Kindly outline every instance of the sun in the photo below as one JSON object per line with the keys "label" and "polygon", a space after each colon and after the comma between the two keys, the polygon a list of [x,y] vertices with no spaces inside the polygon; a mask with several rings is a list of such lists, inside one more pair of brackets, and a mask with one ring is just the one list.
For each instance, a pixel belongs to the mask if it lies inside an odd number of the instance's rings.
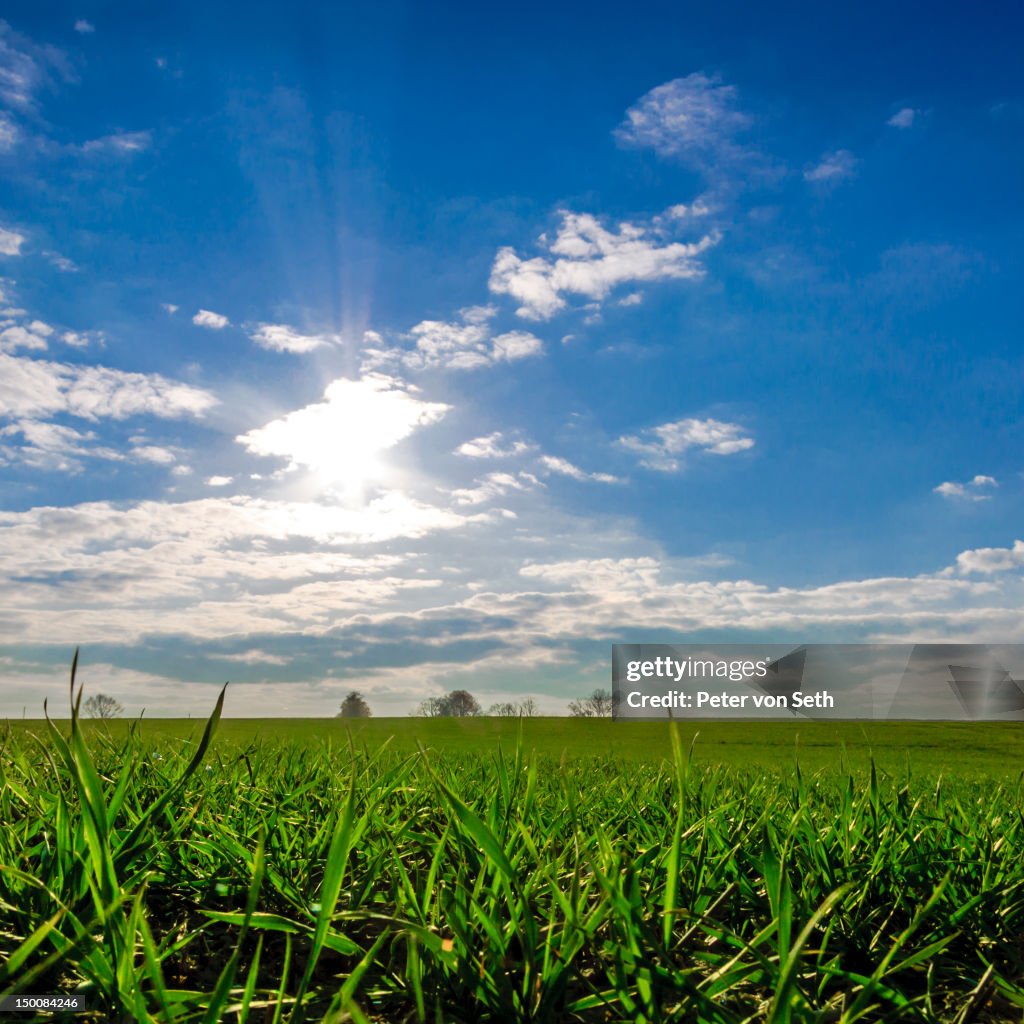
{"label": "sun", "polygon": [[239,436],[238,440],[253,454],[286,458],[291,468],[303,468],[314,474],[321,487],[358,491],[381,479],[388,470],[386,453],[419,428],[435,423],[449,411],[449,405],[421,400],[401,381],[379,374],[368,374],[357,379],[337,378],[325,388],[323,400],[304,407]]}

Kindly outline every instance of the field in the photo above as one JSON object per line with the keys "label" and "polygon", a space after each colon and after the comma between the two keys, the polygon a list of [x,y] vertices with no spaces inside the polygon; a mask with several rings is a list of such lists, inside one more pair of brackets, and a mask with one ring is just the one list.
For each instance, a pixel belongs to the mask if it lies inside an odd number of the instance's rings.
{"label": "field", "polygon": [[1017,725],[703,722],[698,729],[588,720],[373,720],[348,727],[337,721],[219,721],[219,709],[208,722],[0,722],[0,993],[79,992],[90,1012],[9,1019],[295,1022],[306,1021],[705,1021],[709,1022],[1016,1021],[1024,1020],[1024,731]]}

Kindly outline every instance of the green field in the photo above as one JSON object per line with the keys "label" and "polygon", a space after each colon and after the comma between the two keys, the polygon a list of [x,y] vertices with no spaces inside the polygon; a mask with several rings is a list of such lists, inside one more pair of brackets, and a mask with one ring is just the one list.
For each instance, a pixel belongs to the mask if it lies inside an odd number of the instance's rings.
{"label": "green field", "polygon": [[1024,1020],[1024,784],[1024,730],[1015,724],[702,722],[698,728],[597,720],[397,719],[364,721],[224,720],[208,732],[196,721],[0,723],[0,993],[78,992],[91,1009],[87,1015],[19,1019],[198,1021],[707,1022],[1016,1021]]}
{"label": "green field", "polygon": [[[884,773],[905,775],[909,764],[912,773],[970,778],[1015,779],[1024,769],[1024,723],[1008,722],[775,721],[737,720],[679,723],[679,734],[695,764],[792,771],[797,763],[805,770],[865,771],[873,760]],[[323,719],[223,719],[218,727],[215,749],[267,742],[325,743],[412,752],[422,747],[450,754],[480,755],[521,744],[527,752],[554,758],[600,757],[655,765],[673,756],[668,722],[546,717],[519,720],[507,718],[404,718],[357,720]],[[161,719],[134,723],[118,719],[106,723],[82,722],[87,735],[96,730],[113,737],[123,737],[134,727],[143,740],[160,743],[199,738],[205,722],[185,719]],[[0,723],[18,734],[24,731],[45,735],[45,721]]]}

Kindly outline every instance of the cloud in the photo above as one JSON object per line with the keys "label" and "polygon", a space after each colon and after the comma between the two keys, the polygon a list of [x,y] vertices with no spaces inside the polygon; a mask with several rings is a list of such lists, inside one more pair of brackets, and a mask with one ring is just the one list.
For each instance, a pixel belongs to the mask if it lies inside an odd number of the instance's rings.
{"label": "cloud", "polygon": [[674,157],[705,172],[746,157],[747,153],[736,141],[736,137],[752,125],[751,117],[737,108],[737,92],[734,86],[724,84],[719,76],[698,72],[663,84],[649,91],[627,111],[625,121],[615,130],[615,138],[624,146],[652,149],[663,157]]}
{"label": "cloud", "polygon": [[520,303],[516,314],[530,320],[548,320],[567,306],[566,295],[577,295],[599,302],[620,285],[644,281],[698,279],[706,273],[699,257],[718,242],[720,236],[715,232],[704,235],[699,241],[686,243],[663,241],[663,228],[658,224],[638,225],[628,222],[619,223],[618,230],[609,230],[593,215],[561,211],[561,223],[556,238],[550,244],[543,234],[539,240],[548,255],[524,259],[510,247],[500,248],[493,265],[488,286],[493,293],[509,295]]}
{"label": "cloud", "polygon": [[81,366],[0,354],[0,416],[37,419],[65,413],[89,420],[104,418],[121,419],[138,415],[151,415],[163,418],[201,417],[218,402],[210,392],[158,375],[127,372],[100,366]]}
{"label": "cloud", "polygon": [[9,114],[0,110],[0,152],[7,152],[15,148],[19,141],[21,136],[21,132]]}
{"label": "cloud", "polygon": [[250,339],[260,347],[273,351],[295,354],[305,354],[326,346],[337,343],[341,338],[337,335],[317,334],[305,335],[286,325],[280,324],[260,323],[249,334]]}
{"label": "cloud", "polygon": [[807,168],[804,173],[805,180],[812,183],[824,185],[835,184],[854,177],[858,162],[857,158],[848,150],[840,149],[823,155],[817,164]]}
{"label": "cloud", "polygon": [[168,314],[173,316],[180,308],[178,305],[171,303],[161,303],[161,308],[163,308]]}
{"label": "cloud", "polygon": [[40,321],[36,320],[26,325],[12,324],[8,321],[0,321],[0,353],[9,353],[20,349],[39,351],[45,350],[48,346],[48,340],[55,331],[52,327]]}
{"label": "cloud", "polygon": [[150,146],[152,139],[150,131],[136,131],[134,132],[119,132],[87,141],[80,146],[82,153],[96,155],[130,155],[143,151]]}
{"label": "cloud", "polygon": [[1024,566],[1024,541],[1017,539],[1011,548],[982,548],[964,551],[957,556],[955,568],[960,574],[992,574],[1017,569]]}
{"label": "cloud", "polygon": [[540,354],[543,350],[543,345],[539,338],[528,332],[522,331],[512,331],[496,336],[493,340],[492,354],[495,361],[513,361]]}
{"label": "cloud", "polygon": [[516,440],[505,446],[503,433],[498,431],[463,443],[455,450],[455,454],[476,458],[504,458],[524,454],[532,450],[533,446],[520,440]]}
{"label": "cloud", "polygon": [[914,125],[915,121],[921,112],[910,107],[902,108],[887,120],[886,124],[893,127],[901,129],[909,129]]}
{"label": "cloud", "polygon": [[230,485],[234,480],[233,476],[216,475],[209,477],[206,481],[207,485],[213,487],[224,487]]}
{"label": "cloud", "polygon": [[64,53],[54,47],[36,44],[26,37],[14,32],[6,22],[0,19],[0,100],[10,107],[25,112],[35,111],[35,94],[53,81],[54,75],[67,79],[72,76]]}
{"label": "cloud", "polygon": [[56,635],[72,635],[76,642],[133,643],[148,635],[186,635],[219,643],[232,634],[263,632],[277,637],[298,632],[325,633],[347,619],[367,621],[367,609],[385,616],[402,596],[435,588],[438,581],[419,573],[407,554],[377,553],[367,548],[401,539],[411,543],[441,533],[494,523],[493,513],[465,513],[423,502],[394,490],[356,507],[330,502],[275,501],[241,496],[219,496],[184,502],[94,502],[65,507],[38,507],[22,512],[0,511],[0,591],[4,596],[0,618],[0,640],[51,642]]}
{"label": "cloud", "polygon": [[483,504],[514,490],[522,491],[538,484],[537,478],[531,474],[522,472],[515,474],[500,472],[495,472],[487,475],[478,482],[476,487],[454,489],[449,492],[456,505],[462,506]]}
{"label": "cloud", "polygon": [[74,25],[74,29],[77,33],[84,34],[91,34],[95,32],[95,28],[93,24],[84,19],[77,19]]}
{"label": "cloud", "polygon": [[47,260],[57,269],[63,273],[73,273],[79,270],[78,266],[70,259],[55,251],[43,251],[42,256]]}
{"label": "cloud", "polygon": [[567,476],[578,481],[592,481],[606,483],[622,483],[621,479],[612,475],[601,472],[586,472],[562,457],[546,455],[542,455],[539,460],[542,467],[550,473]]}
{"label": "cloud", "polygon": [[755,442],[752,437],[744,436],[746,430],[738,424],[709,419],[686,418],[646,430],[637,435],[619,437],[618,444],[627,449],[642,456],[640,464],[648,468],[665,472],[676,472],[680,467],[678,456],[692,449],[699,449],[715,455],[730,455],[753,448]]}
{"label": "cloud", "polygon": [[21,438],[19,445],[0,444],[0,461],[49,471],[78,472],[83,468],[83,459],[98,459],[119,462],[146,462],[163,465],[173,464],[178,456],[173,450],[158,446],[132,444],[128,449],[119,449],[97,443],[97,434],[92,431],[81,431],[70,426],[35,420],[21,420],[0,428],[0,438]]}
{"label": "cloud", "polygon": [[210,329],[219,330],[227,327],[230,323],[229,319],[224,315],[204,309],[201,309],[193,316],[192,321],[195,325]]}
{"label": "cloud", "polygon": [[[134,460],[152,463],[160,465],[170,465],[176,462],[178,454],[175,450],[162,446],[143,444],[133,444],[128,455]],[[184,470],[186,475],[190,470],[183,466],[176,466],[174,472],[178,475],[184,475],[179,471]]]}
{"label": "cloud", "polygon": [[[859,640],[936,637],[948,642],[958,638],[999,637],[1002,641],[1021,634],[1016,611],[1020,595],[1011,587],[1000,593],[989,583],[954,578],[943,572],[910,577],[874,577],[801,588],[769,586],[744,579],[704,580],[674,580],[671,563],[650,557],[576,559],[525,565],[519,572],[530,584],[530,592],[506,603],[502,610],[519,621],[522,632],[541,631],[552,640],[582,635],[592,637],[621,636],[630,629],[670,629],[676,634],[705,630],[733,630],[803,632],[815,628],[832,637],[852,628]],[[1024,563],[1024,543],[1018,557]]]}
{"label": "cloud", "polygon": [[105,342],[105,334],[101,331],[65,331],[60,335],[60,340],[65,344],[73,348],[79,349],[83,349],[87,348],[91,345],[103,346]]}
{"label": "cloud", "polygon": [[977,502],[989,500],[992,495],[986,492],[998,486],[996,479],[990,476],[978,474],[966,483],[943,482],[932,490],[948,500],[955,500]]}
{"label": "cloud", "polygon": [[9,438],[20,436],[23,442],[16,448],[0,444],[0,459],[8,463],[17,463],[34,468],[56,471],[74,472],[81,469],[81,456],[118,460],[124,457],[114,449],[91,445],[97,436],[92,432],[82,432],[67,426],[30,420],[24,420],[0,428],[0,437]]}
{"label": "cloud", "polygon": [[489,321],[498,313],[494,306],[473,306],[461,310],[457,322],[425,320],[411,328],[404,340],[414,342],[414,349],[376,347],[383,344],[383,339],[374,332],[367,332],[366,340],[375,346],[364,350],[363,369],[370,370],[399,366],[414,370],[442,368],[457,370],[479,369],[500,362],[510,362],[538,355],[543,352],[543,341],[526,331],[512,331],[494,336]]}
{"label": "cloud", "polygon": [[8,229],[0,228],[0,255],[11,256],[17,256],[21,254],[21,247],[25,241],[25,236],[19,233]]}
{"label": "cloud", "polygon": [[316,472],[324,482],[358,487],[381,474],[383,454],[418,429],[439,421],[452,408],[446,404],[426,402],[414,396],[413,390],[399,380],[376,374],[369,374],[357,380],[339,378],[326,387],[323,401],[307,406],[239,436],[237,440],[252,454],[285,458],[291,468],[305,468]]}

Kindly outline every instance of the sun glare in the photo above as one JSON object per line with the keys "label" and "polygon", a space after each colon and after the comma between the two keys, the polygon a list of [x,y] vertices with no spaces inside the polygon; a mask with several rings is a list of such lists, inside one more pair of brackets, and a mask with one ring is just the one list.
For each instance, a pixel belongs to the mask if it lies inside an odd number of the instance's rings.
{"label": "sun glare", "polygon": [[387,376],[371,374],[358,379],[339,378],[327,386],[322,401],[304,407],[240,436],[238,440],[253,454],[286,458],[291,468],[303,468],[314,474],[322,487],[356,492],[382,478],[389,466],[384,455],[417,429],[439,421],[451,409],[447,404],[421,401],[401,382]]}

